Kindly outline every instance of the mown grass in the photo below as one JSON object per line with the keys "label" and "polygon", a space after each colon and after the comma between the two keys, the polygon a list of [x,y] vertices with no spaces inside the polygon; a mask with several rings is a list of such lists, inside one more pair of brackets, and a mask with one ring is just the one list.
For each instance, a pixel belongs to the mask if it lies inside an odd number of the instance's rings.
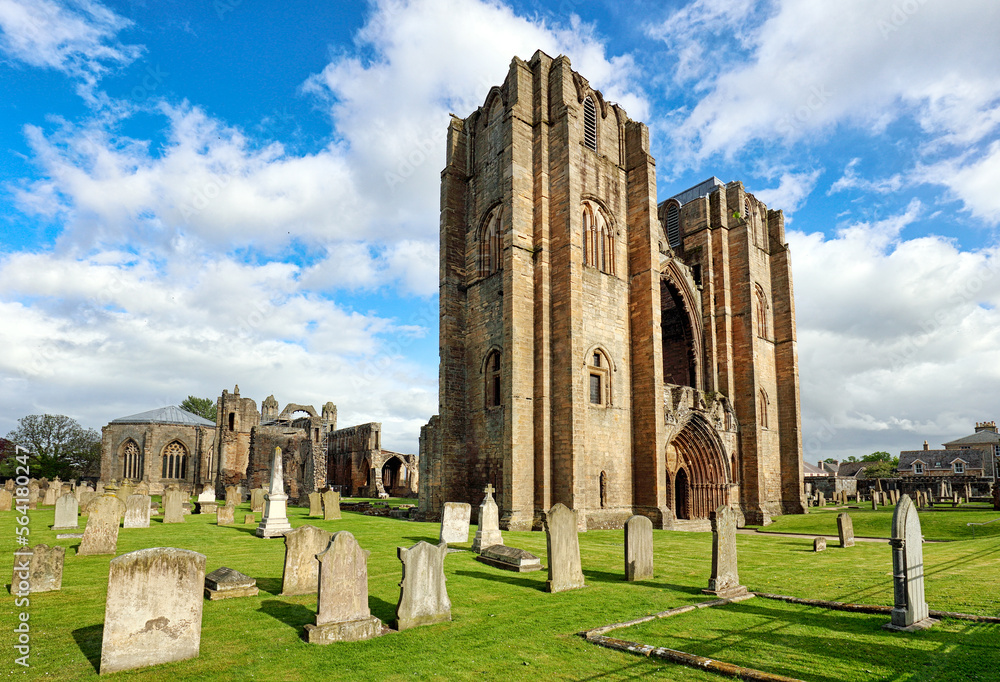
{"label": "mown grass", "polygon": [[[623,581],[622,531],[590,531],[579,536],[587,588],[553,595],[544,592],[545,571],[523,574],[505,572],[476,562],[471,552],[450,553],[445,561],[453,622],[390,634],[367,642],[309,645],[300,638],[304,625],[315,620],[316,596],[279,597],[284,551],[283,541],[256,539],[253,525],[216,527],[213,516],[191,515],[181,524],[164,525],[156,516],[149,529],[121,529],[117,554],[148,547],[169,546],[195,550],[207,555],[207,572],[224,565],[256,577],[262,593],[257,597],[204,603],[201,655],[197,659],[123,673],[121,677],[149,680],[437,680],[524,679],[623,680],[646,676],[675,680],[719,679],[708,673],[593,646],[575,635],[583,630],[703,600],[711,563],[711,534],[654,531],[655,578],[633,584]],[[97,678],[109,557],[76,557],[72,549],[80,540],[55,540],[52,508],[31,511],[32,542],[68,546],[62,592],[34,595],[31,600],[31,671],[19,671],[13,662],[11,627],[0,640],[8,657],[6,668],[34,679],[81,680]],[[891,604],[891,553],[882,543],[859,543],[855,548],[812,553],[810,540],[742,534],[737,538],[742,582],[752,589],[830,600]],[[1000,538],[924,546],[930,608],[994,615],[1000,614],[1000,595],[996,589]],[[289,514],[293,527],[307,523],[330,530],[350,530],[371,554],[369,562],[369,600],[372,613],[387,623],[393,621],[402,569],[394,548],[437,539],[439,526],[345,512],[340,522],[307,517],[307,509],[292,507]],[[802,655],[819,668],[840,657],[863,669],[867,664],[860,649],[854,650],[851,637],[832,631],[805,647]],[[883,665],[906,665],[910,639],[885,632]],[[504,533],[506,542],[545,557],[544,533]],[[0,530],[10,552],[14,546],[14,513],[0,513]],[[732,634],[745,631],[761,616],[750,613],[735,616],[727,626]],[[766,669],[773,654],[749,652],[744,665]],[[235,516],[240,522],[249,506],[241,505]],[[984,634],[991,646],[1000,646],[1000,640]],[[963,641],[956,631],[953,650]],[[18,612],[9,601],[9,615]]]}
{"label": "mown grass", "polygon": [[[808,514],[776,517],[773,523],[761,530],[773,532],[837,535],[836,515],[845,511],[851,515],[855,536],[889,538],[894,507],[881,507],[877,510],[871,510],[870,503],[837,508],[833,507],[811,508]],[[1000,519],[1000,511],[994,511],[990,505],[962,505],[955,510],[949,507],[920,511],[921,530],[926,540],[964,540],[973,538],[973,528],[966,523],[982,523]],[[1000,537],[1000,520],[995,523],[975,527],[975,538]]]}

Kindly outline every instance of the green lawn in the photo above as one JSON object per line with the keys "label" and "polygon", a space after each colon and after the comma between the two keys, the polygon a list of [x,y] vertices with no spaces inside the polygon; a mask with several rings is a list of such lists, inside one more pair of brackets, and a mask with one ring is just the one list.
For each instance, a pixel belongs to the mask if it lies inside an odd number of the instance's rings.
{"label": "green lawn", "polygon": [[[214,516],[192,515],[182,524],[164,525],[156,517],[149,529],[121,529],[118,554],[153,546],[172,546],[206,553],[208,572],[225,565],[258,578],[259,597],[205,603],[200,658],[121,674],[131,679],[168,680],[444,680],[519,679],[623,680],[649,676],[672,680],[721,679],[708,673],[593,646],[575,635],[582,630],[704,600],[711,559],[711,534],[654,531],[655,579],[638,584],[623,581],[622,531],[590,531],[579,536],[587,588],[557,595],[544,593],[545,571],[518,575],[475,562],[470,551],[448,555],[446,565],[453,622],[390,634],[367,642],[311,646],[301,639],[303,625],[314,621],[316,596],[279,597],[284,543],[255,538],[252,526],[215,527]],[[810,540],[759,535],[739,535],[741,581],[752,589],[805,597],[865,603],[891,604],[891,558],[887,544],[870,543],[813,554]],[[97,679],[109,557],[78,557],[69,549],[61,592],[35,595],[31,601],[32,646],[30,678],[62,680]],[[993,615],[1000,615],[1000,593],[995,586],[1000,573],[1000,537],[924,546],[930,608]],[[394,548],[437,539],[439,526],[345,512],[341,522],[306,518],[307,509],[294,507],[289,510],[293,527],[307,523],[331,530],[349,529],[372,554],[369,563],[369,601],[373,614],[386,622],[393,620],[402,569]],[[745,615],[709,614],[704,627],[707,641],[755,626],[763,608],[774,610],[788,627],[803,620],[801,656],[819,671],[836,659],[849,668],[870,668],[865,647],[854,647],[855,634],[842,634],[845,615],[832,612],[830,632],[805,617],[812,610],[753,599]],[[937,651],[961,671],[969,664],[956,653],[974,630],[977,646],[1000,647],[995,628],[963,625],[932,630],[931,637],[945,643]],[[865,642],[886,645],[878,664],[895,670],[917,653],[926,639],[865,630]],[[31,512],[32,541],[74,547],[80,540],[55,540],[52,507]],[[545,560],[544,533],[504,533],[507,544],[533,551]],[[778,658],[771,650],[746,647],[733,662],[764,669]],[[14,546],[14,513],[0,513],[0,531],[7,539],[8,555]],[[663,643],[674,629],[669,618],[655,634]],[[11,653],[11,628],[4,628],[3,649]],[[634,628],[611,633],[631,640]],[[18,674],[12,654],[8,652],[7,669]],[[249,506],[241,505],[235,516],[240,521]],[[960,679],[953,675],[918,679]]]}
{"label": "green lawn", "polygon": [[[773,523],[761,530],[769,532],[777,532],[837,535],[836,515],[845,511],[851,515],[855,536],[890,537],[893,507],[882,507],[876,511],[871,510],[870,503],[859,508],[811,508],[809,514],[780,516],[775,518]],[[921,529],[926,540],[964,540],[973,538],[973,528],[965,525],[970,522],[981,523],[1000,519],[1000,512],[987,505],[974,504],[962,506],[956,509],[946,508],[920,511]],[[975,537],[1000,537],[1000,521],[975,528]]]}

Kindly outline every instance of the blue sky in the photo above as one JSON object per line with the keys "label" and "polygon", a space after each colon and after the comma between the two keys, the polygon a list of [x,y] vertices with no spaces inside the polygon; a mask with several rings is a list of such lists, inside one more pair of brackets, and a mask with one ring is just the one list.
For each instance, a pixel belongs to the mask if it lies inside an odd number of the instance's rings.
{"label": "blue sky", "polygon": [[271,3],[225,0],[174,3],[0,0],[0,344],[0,433],[28,413],[64,413],[98,429],[110,419],[234,387],[257,400],[338,405],[341,425],[381,420],[385,447],[415,453],[419,428],[437,409],[437,202],[448,112],[467,117],[503,78],[513,55],[529,59],[536,49],[569,56],[575,69],[650,129],[661,199],[714,175],[725,181],[740,180],[760,199],[786,213],[797,304],[805,456],[808,461],[933,445],[971,432],[973,422],[997,418],[1000,183],[1000,5],[991,1],[730,2],[398,0]]}

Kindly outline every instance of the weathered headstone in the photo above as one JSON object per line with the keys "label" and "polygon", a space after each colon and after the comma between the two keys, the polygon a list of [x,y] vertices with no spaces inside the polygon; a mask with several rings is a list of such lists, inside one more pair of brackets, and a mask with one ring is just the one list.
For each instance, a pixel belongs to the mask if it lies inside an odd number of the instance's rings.
{"label": "weathered headstone", "polygon": [[818,500],[817,505],[820,507],[824,507],[826,503],[824,494],[821,490],[818,494]]}
{"label": "weathered headstone", "polygon": [[726,599],[747,594],[747,588],[739,583],[736,541],[736,515],[728,505],[721,505],[712,515],[711,521],[713,537],[712,575],[709,581],[709,588],[702,591]]}
{"label": "weathered headstone", "polygon": [[57,499],[55,507],[55,514],[53,530],[73,530],[79,528],[78,518],[79,504],[75,497],[72,493],[66,493]]}
{"label": "weathered headstone", "polygon": [[89,514],[91,510],[92,504],[101,496],[97,493],[92,491],[84,491],[80,497],[80,512],[84,514]]}
{"label": "weathered headstone", "polygon": [[546,533],[547,547],[548,580],[545,587],[548,592],[558,592],[585,587],[580,557],[577,518],[577,512],[558,502],[547,513],[544,524]]}
{"label": "weathered headstone", "polygon": [[185,660],[199,656],[206,556],[192,551],[172,548],[150,548],[129,553],[112,560],[110,565],[100,668],[100,674],[133,669],[169,662]]}
{"label": "weathered headstone", "polygon": [[504,544],[501,532],[499,528],[499,514],[498,507],[492,495],[495,490],[491,483],[484,488],[485,495],[479,510],[479,523],[472,547],[472,551],[479,553],[485,548],[497,544]]}
{"label": "weathered headstone", "polygon": [[256,524],[256,515],[252,513],[247,513],[249,514],[245,514],[243,524]]}
{"label": "weathered headstone", "polygon": [[271,475],[268,493],[265,496],[265,505],[262,519],[256,531],[256,536],[266,538],[279,537],[292,529],[287,517],[287,509],[286,505],[288,497],[284,492],[282,453],[280,447],[276,447],[272,458]]}
{"label": "weathered headstone", "polygon": [[937,622],[930,618],[924,592],[924,571],[921,527],[918,514],[909,497],[904,495],[894,511],[890,543],[893,553],[894,604],[891,614],[891,621],[883,626],[887,629],[911,631],[927,628]]}
{"label": "weathered headstone", "polygon": [[820,536],[814,538],[813,545],[813,551],[818,552],[826,550],[827,546],[827,542],[825,537]]}
{"label": "weathered headstone", "polygon": [[116,497],[117,495],[121,501],[125,502],[129,496],[131,496],[134,492],[133,486],[127,483],[123,483],[116,492]]}
{"label": "weathered headstone", "polygon": [[855,545],[855,540],[853,526],[853,522],[849,514],[845,512],[839,514],[837,518],[839,540],[842,548],[851,547]]}
{"label": "weathered headstone", "polygon": [[50,484],[45,490],[43,500],[41,504],[44,506],[54,506],[56,502],[58,491],[55,485]]}
{"label": "weathered headstone", "polygon": [[112,493],[108,493],[97,499],[92,505],[81,542],[76,555],[116,554],[117,542],[120,521],[125,511],[125,504]]}
{"label": "weathered headstone", "polygon": [[184,523],[183,504],[187,499],[187,494],[179,490],[166,490],[163,495],[163,523]]}
{"label": "weathered headstone", "polygon": [[227,503],[226,505],[217,508],[217,525],[221,526],[224,525],[234,525],[235,507]]}
{"label": "weathered headstone", "polygon": [[125,501],[125,514],[123,527],[127,529],[132,528],[148,528],[150,525],[151,510],[150,505],[150,496],[136,493],[129,496]]}
{"label": "weathered headstone", "polygon": [[255,579],[227,567],[221,567],[205,576],[205,597],[211,601],[238,597],[255,596],[259,594]]}
{"label": "weathered headstone", "polygon": [[336,520],[342,519],[340,504],[340,492],[332,491],[327,491],[322,494],[322,502],[323,516],[325,521]]}
{"label": "weathered headstone", "polygon": [[877,510],[879,506],[878,503],[878,493],[873,490],[871,500],[871,506],[872,510]]}
{"label": "weathered headstone", "polygon": [[451,620],[451,605],[447,592],[444,571],[444,559],[447,553],[447,544],[432,545],[424,541],[420,541],[410,549],[397,547],[397,555],[403,565],[400,586],[400,595],[396,611],[396,628],[400,631],[418,626],[428,625]]}
{"label": "weathered headstone", "polygon": [[37,483],[29,483],[29,488],[28,503],[29,509],[37,509],[40,495],[40,489]]}
{"label": "weathered headstone", "polygon": [[625,576],[627,581],[636,581],[653,579],[653,551],[652,522],[646,516],[634,515],[627,520],[624,530],[625,562]]}
{"label": "weathered headstone", "polygon": [[541,569],[540,558],[522,549],[500,545],[494,545],[484,549],[475,559],[483,563],[505,570],[517,572],[529,572]]}
{"label": "weathered headstone", "polygon": [[11,511],[13,503],[13,493],[3,488],[0,492],[0,511]]}
{"label": "weathered headstone", "polygon": [[199,502],[216,502],[214,486],[210,484],[206,484],[203,488],[202,492],[198,495],[197,500]]}
{"label": "weathered headstone", "polygon": [[361,549],[352,533],[341,531],[332,535],[327,547],[315,557],[319,564],[319,576],[316,623],[305,626],[307,642],[322,644],[369,639],[382,634],[382,623],[370,613],[368,602],[368,584],[367,561],[371,551]]}
{"label": "weathered headstone", "polygon": [[14,492],[15,486],[15,478],[8,478],[4,485],[4,489],[10,492]]}
{"label": "weathered headstone", "polygon": [[149,496],[150,494],[149,485],[146,481],[142,481],[134,488],[133,494],[139,494]]}
{"label": "weathered headstone", "polygon": [[309,508],[308,514],[310,517],[323,515],[322,508],[322,495],[318,492],[312,492],[308,494]]}
{"label": "weathered headstone", "polygon": [[471,505],[467,503],[445,502],[443,511],[440,531],[439,542],[448,543],[464,543],[468,542],[470,527]]}
{"label": "weathered headstone", "polygon": [[20,549],[14,552],[14,560],[11,587],[11,594],[19,597],[35,593],[61,590],[61,585],[65,554],[65,548],[60,546],[49,546],[45,544],[40,544],[33,547]]}
{"label": "weathered headstone", "polygon": [[264,506],[266,490],[262,488],[256,488],[251,491],[251,512],[262,512]]}
{"label": "weathered headstone", "polygon": [[316,555],[322,553],[329,546],[332,536],[331,532],[309,525],[305,525],[284,533],[285,545],[285,557],[281,595],[309,594],[317,591],[319,579],[319,565]]}
{"label": "weathered headstone", "polygon": [[238,506],[241,502],[241,496],[236,486],[228,486],[226,489],[226,505]]}

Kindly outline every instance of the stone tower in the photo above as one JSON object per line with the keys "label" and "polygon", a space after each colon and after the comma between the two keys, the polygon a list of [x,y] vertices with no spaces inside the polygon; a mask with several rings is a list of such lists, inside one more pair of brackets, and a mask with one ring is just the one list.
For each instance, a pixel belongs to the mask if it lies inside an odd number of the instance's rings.
{"label": "stone tower", "polygon": [[633,512],[648,516],[660,527],[674,527],[675,519],[704,519],[722,503],[741,508],[749,521],[766,521],[774,514],[803,511],[797,365],[790,269],[781,213],[767,210],[738,184],[709,183],[657,205],[654,159],[649,154],[649,130],[593,89],[565,58],[536,53],[529,63],[515,57],[503,86],[492,88],[483,106],[467,118],[451,120],[441,189],[439,413],[421,431],[420,511],[424,518],[437,518],[445,501],[480,502],[486,483],[495,486],[504,529],[539,528],[543,513],[558,501],[578,511],[581,525],[591,528],[621,527]]}
{"label": "stone tower", "polygon": [[217,494],[223,495],[227,486],[239,485],[245,480],[250,454],[250,438],[252,428],[260,424],[260,417],[254,400],[240,397],[238,384],[231,395],[226,389],[217,400],[215,479]]}

